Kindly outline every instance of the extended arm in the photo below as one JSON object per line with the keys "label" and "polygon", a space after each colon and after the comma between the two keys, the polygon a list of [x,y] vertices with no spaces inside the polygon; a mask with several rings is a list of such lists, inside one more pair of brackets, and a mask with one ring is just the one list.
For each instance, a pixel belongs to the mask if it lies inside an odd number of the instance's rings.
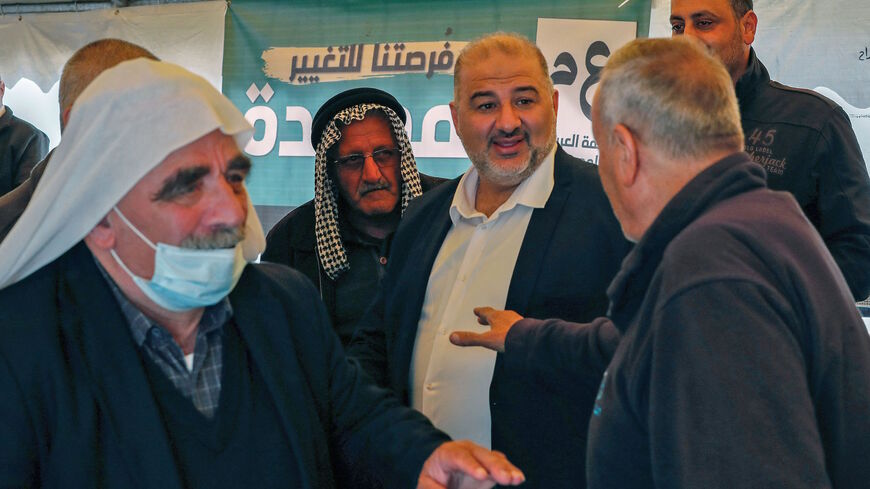
{"label": "extended arm", "polygon": [[507,368],[533,375],[541,382],[563,387],[567,384],[588,380],[596,385],[611,359],[619,341],[619,334],[609,318],[601,317],[587,324],[575,323],[557,319],[542,320],[522,317],[513,311],[498,311],[486,306],[474,310],[479,322],[491,326],[490,331],[484,333],[458,332],[452,334],[450,340],[460,346],[480,346],[504,353]]}

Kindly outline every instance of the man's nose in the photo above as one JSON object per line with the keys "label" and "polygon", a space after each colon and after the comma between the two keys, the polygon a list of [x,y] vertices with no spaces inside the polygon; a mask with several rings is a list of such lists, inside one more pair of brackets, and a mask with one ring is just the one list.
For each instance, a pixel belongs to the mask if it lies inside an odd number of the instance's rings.
{"label": "man's nose", "polygon": [[497,129],[509,134],[514,132],[522,124],[516,108],[513,104],[507,103],[509,104],[503,104],[498,113],[498,117],[496,123]]}
{"label": "man's nose", "polygon": [[223,226],[233,228],[238,227],[243,225],[247,216],[247,191],[243,185],[240,192],[224,179],[220,179],[220,183],[216,189],[211,193],[212,198],[210,203],[210,207],[205,224],[210,227]]}
{"label": "man's nose", "polygon": [[380,168],[375,161],[372,155],[365,155],[364,159],[365,158],[362,169],[361,169],[363,181],[370,182],[374,182],[380,180],[382,176]]}

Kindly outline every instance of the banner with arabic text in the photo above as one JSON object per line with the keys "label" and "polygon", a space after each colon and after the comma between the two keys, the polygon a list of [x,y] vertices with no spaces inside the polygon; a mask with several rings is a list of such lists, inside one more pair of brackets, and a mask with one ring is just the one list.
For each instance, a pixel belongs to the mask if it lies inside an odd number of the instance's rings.
{"label": "banner with arabic text", "polygon": [[[421,172],[452,178],[470,166],[452,124],[448,105],[453,95],[452,67],[463,45],[481,35],[496,31],[517,32],[539,42],[550,63],[560,98],[559,137],[572,153],[594,160],[593,148],[583,146],[591,133],[579,119],[589,112],[583,105],[595,90],[596,74],[610,52],[629,39],[648,34],[650,0],[523,1],[519,0],[496,0],[483,2],[447,1],[402,1],[398,0],[334,2],[315,1],[237,0],[230,4],[226,24],[223,91],[257,128],[252,142],[244,149],[256,163],[247,187],[261,212],[274,206],[276,215],[313,197],[313,150],[310,143],[311,119],[323,102],[338,92],[360,86],[374,86],[393,94],[406,108],[410,138]],[[268,230],[275,217],[264,214],[264,225]]]}

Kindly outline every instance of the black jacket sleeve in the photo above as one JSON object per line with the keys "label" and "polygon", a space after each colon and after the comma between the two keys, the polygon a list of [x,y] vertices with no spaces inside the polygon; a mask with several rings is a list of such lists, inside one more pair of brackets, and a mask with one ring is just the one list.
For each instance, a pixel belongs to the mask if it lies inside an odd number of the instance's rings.
{"label": "black jacket sleeve", "polygon": [[18,186],[30,177],[32,171],[37,164],[48,154],[49,148],[49,138],[42,132],[37,130],[27,142],[22,152],[19,162],[14,184]]}
{"label": "black jacket sleeve", "polygon": [[870,178],[855,135],[847,116],[838,106],[834,114],[824,126],[814,159],[820,167],[818,185],[820,223],[818,229],[832,255],[843,274],[856,301],[862,300],[870,296]]}
{"label": "black jacket sleeve", "polygon": [[439,445],[449,440],[448,436],[434,427],[422,414],[401,404],[388,390],[375,386],[360,368],[358,363],[346,357],[340,342],[330,326],[325,310],[319,302],[315,289],[307,282],[305,286],[310,301],[317,304],[320,325],[309,330],[320,334],[319,343],[323,345],[329,378],[330,436],[340,459],[339,482],[342,474],[371,473],[384,482],[385,487],[414,487],[424,462]]}
{"label": "black jacket sleeve", "polygon": [[516,372],[524,372],[535,377],[536,381],[551,385],[557,391],[588,379],[600,379],[607,367],[619,342],[620,334],[608,317],[601,317],[587,324],[574,323],[557,319],[542,320],[526,318],[513,325],[506,338],[505,345],[505,367]]}

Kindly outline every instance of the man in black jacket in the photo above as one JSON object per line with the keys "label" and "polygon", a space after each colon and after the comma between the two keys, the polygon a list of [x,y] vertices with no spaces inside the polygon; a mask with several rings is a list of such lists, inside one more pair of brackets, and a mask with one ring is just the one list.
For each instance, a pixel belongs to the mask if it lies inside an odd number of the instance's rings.
{"label": "man in black jacket", "polygon": [[339,460],[384,480],[387,487],[444,487],[453,476],[474,478],[478,486],[521,483],[522,475],[501,456],[466,442],[451,442],[413,410],[403,407],[347,360],[310,283],[294,271],[275,264],[251,264],[266,242],[244,184],[252,163],[241,151],[253,129],[236,107],[205,80],[176,65],[138,58],[104,71],[78,96],[65,135],[24,214],[0,247],[0,363],[0,487],[276,487],[335,488],[334,466]]}
{"label": "man in black jacket", "polygon": [[374,88],[356,88],[341,93],[328,100],[317,112],[312,122],[312,144],[315,150],[315,198],[294,210],[277,223],[267,236],[267,247],[261,259],[291,266],[306,275],[319,290],[335,329],[344,345],[348,343],[360,318],[371,301],[385,272],[393,234],[409,202],[444,180],[419,173],[405,131],[405,110],[392,95]]}
{"label": "man in black jacket", "polygon": [[501,355],[456,348],[447,341],[451,331],[473,327],[472,308],[483,303],[510,308],[536,317],[567,316],[576,321],[588,321],[606,312],[606,290],[628,248],[603,191],[596,166],[570,156],[555,143],[558,96],[548,76],[546,61],[539,49],[522,36],[501,33],[486,36],[466,46],[455,64],[453,122],[473,165],[463,176],[440,186],[413,202],[397,230],[388,271],[376,300],[361,321],[348,351],[378,382],[393,389],[404,402],[427,414],[436,426],[457,437],[468,438],[502,451],[525,471],[528,488],[581,488],[585,486],[584,458],[588,421],[600,376],[592,376],[582,385],[570,385],[511,374],[512,368]]}
{"label": "man in black jacket", "polygon": [[0,76],[0,197],[18,186],[27,179],[32,169],[48,153],[49,139],[45,134],[28,122],[13,115],[12,109],[3,104],[3,99],[6,87],[4,82]]}
{"label": "man in black jacket", "polygon": [[[726,69],[696,43],[683,39],[636,40],[610,56],[593,104],[593,129],[599,146],[602,181],[625,234],[637,243],[608,289],[610,306],[607,317],[583,325],[556,320],[520,319],[509,311],[477,310],[482,322],[493,326],[486,334],[454,333],[451,342],[483,346],[503,352],[512,375],[579,386],[606,368],[591,416],[587,463],[590,488],[702,488],[767,487],[860,489],[866,487],[870,471],[863,456],[870,448],[870,341],[841,274],[828,251],[789,194],[765,189],[765,171],[740,150],[743,142],[737,106]],[[687,67],[684,73],[659,69],[679,63]]]}
{"label": "man in black jacket", "polygon": [[672,0],[670,18],[674,35],[687,35],[700,39],[723,61],[736,86],[747,153],[766,170],[770,189],[788,191],[794,195],[805,214],[821,235],[844,276],[856,301],[867,298],[870,293],[870,181],[861,151],[847,115],[837,104],[813,91],[793,88],[771,81],[768,72],[751,47],[755,37],[757,22],[752,0]]}

